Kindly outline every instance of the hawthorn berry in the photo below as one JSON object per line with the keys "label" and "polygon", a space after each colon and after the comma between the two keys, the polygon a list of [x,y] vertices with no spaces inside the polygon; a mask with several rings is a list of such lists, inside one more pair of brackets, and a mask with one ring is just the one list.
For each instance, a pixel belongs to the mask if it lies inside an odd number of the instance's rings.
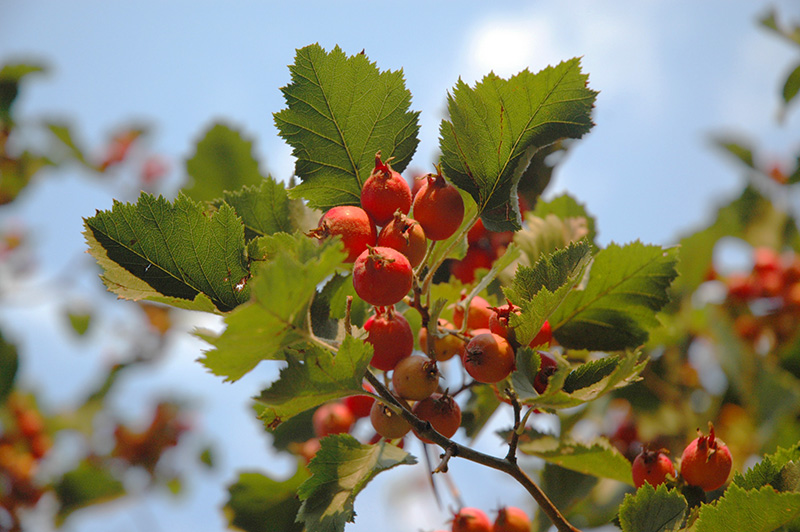
{"label": "hawthorn berry", "polygon": [[399,361],[392,374],[392,383],[394,392],[401,397],[408,400],[419,401],[427,398],[437,389],[439,381],[439,372],[436,361],[424,356],[412,355]]}
{"label": "hawthorn berry", "polygon": [[478,269],[491,269],[494,258],[491,252],[479,247],[469,247],[464,257],[460,260],[453,261],[450,265],[450,273],[461,282],[465,284],[469,284],[475,280],[475,271]]}
{"label": "hawthorn berry", "polygon": [[[446,392],[443,394],[435,393],[428,397],[416,403],[411,411],[420,419],[424,421],[428,421],[435,430],[444,436],[448,438],[452,437],[461,425],[461,410],[457,402]],[[415,435],[422,441],[426,443],[433,443],[430,439],[426,438],[418,433],[414,430]]]}
{"label": "hawthorn berry", "polygon": [[462,361],[465,369],[472,378],[481,383],[496,383],[506,378],[513,370],[515,366],[515,354],[513,349],[506,339],[499,335],[490,332],[477,335],[468,342],[462,355]]}
{"label": "hawthorn berry", "polygon": [[398,210],[395,213],[393,218],[382,228],[378,236],[377,243],[378,246],[389,247],[401,252],[407,257],[412,267],[418,266],[425,256],[427,248],[427,239],[421,225]]}
{"label": "hawthorn berry", "polygon": [[552,339],[552,328],[548,320],[545,320],[541,328],[537,334],[529,344],[530,347],[536,347],[550,343]]}
{"label": "hawthorn berry", "polygon": [[647,483],[654,487],[658,486],[666,481],[667,476],[675,477],[675,469],[673,463],[663,450],[658,450],[654,451],[645,448],[637,455],[632,464],[632,475],[635,487],[638,488]]}
{"label": "hawthorn berry", "polygon": [[370,246],[374,246],[377,240],[377,232],[375,223],[365,211],[359,207],[346,205],[334,207],[325,212],[321,218],[316,229],[306,233],[307,236],[323,240],[337,235],[341,237],[348,256],[345,262],[351,263]]}
{"label": "hawthorn berry", "polygon": [[370,247],[358,256],[353,267],[353,285],[358,296],[366,302],[374,306],[390,306],[402,300],[412,288],[413,278],[413,271],[407,258],[397,250],[386,247]]}
{"label": "hawthorn berry", "polygon": [[348,433],[355,423],[356,419],[351,410],[342,402],[337,401],[323,404],[315,411],[312,417],[312,424],[315,434],[320,438],[333,434]]}
{"label": "hawthorn berry", "polygon": [[375,166],[370,176],[363,185],[361,192],[361,204],[363,208],[375,221],[377,225],[383,226],[393,218],[396,211],[400,210],[403,214],[408,214],[410,210],[412,201],[411,190],[407,183],[398,172],[392,170],[388,163],[381,160],[381,155],[380,151],[375,154]]}
{"label": "hawthorn berry", "polygon": [[728,447],[721,441],[716,438],[713,425],[709,422],[709,436],[704,436],[698,428],[698,437],[691,442],[683,451],[680,464],[680,473],[687,484],[700,487],[705,491],[712,491],[724,486],[732,467],[732,458]]}
{"label": "hawthorn berry", "polygon": [[492,526],[487,515],[480,509],[469,507],[465,507],[455,514],[452,521],[452,532],[491,532]]}
{"label": "hawthorn berry", "polygon": [[[467,314],[467,329],[471,330],[483,328],[489,328],[489,320],[494,313],[493,308],[485,299],[480,296],[474,296],[470,302]],[[464,320],[464,310],[462,303],[466,298],[466,294],[462,294],[459,304],[455,304],[453,312],[453,321],[457,329],[461,328]]]}
{"label": "hawthorn berry", "polygon": [[373,354],[370,364],[377,369],[388,371],[393,370],[399,361],[411,355],[414,345],[414,337],[409,324],[402,314],[395,312],[393,306],[384,311],[377,313],[365,322],[364,327],[368,334],[365,340],[373,346]]}
{"label": "hawthorn berry", "polygon": [[[375,401],[374,397],[367,395],[354,395],[343,398],[343,403],[347,406],[356,418],[361,418],[369,416],[372,405]],[[363,383],[362,386],[364,390],[371,393],[375,393],[374,387],[367,383]]]}
{"label": "hawthorn berry", "polygon": [[546,351],[537,351],[540,358],[540,367],[534,379],[534,389],[540,394],[544,393],[547,387],[550,378],[555,372],[557,368],[557,364],[555,358]]}
{"label": "hawthorn berry", "polygon": [[492,532],[530,532],[531,528],[531,521],[526,512],[519,508],[511,506],[507,506],[499,509],[498,514],[495,520],[492,528]]}
{"label": "hawthorn berry", "polygon": [[436,241],[444,240],[453,235],[462,223],[464,215],[464,204],[459,192],[454,186],[447,183],[440,171],[435,174],[428,174],[413,200],[413,216],[421,225],[428,239]]}
{"label": "hawthorn berry", "polygon": [[[433,341],[433,353],[428,354],[435,357],[438,362],[447,361],[457,354],[461,354],[466,344],[464,340],[453,334],[447,334],[442,337],[434,336]],[[424,352],[428,352],[427,337],[427,328],[420,328],[418,335],[420,349]],[[438,327],[440,331],[443,329],[455,329],[454,325],[444,320],[438,320]]]}
{"label": "hawthorn berry", "polygon": [[378,434],[384,438],[391,439],[395,439],[403,437],[411,430],[411,426],[400,414],[396,413],[380,401],[376,401],[373,405],[369,416],[373,427]]}
{"label": "hawthorn berry", "polygon": [[491,307],[492,312],[489,317],[488,326],[491,332],[508,339],[510,325],[509,324],[509,318],[512,313],[519,313],[520,309],[509,300],[507,300],[507,305],[499,307]]}

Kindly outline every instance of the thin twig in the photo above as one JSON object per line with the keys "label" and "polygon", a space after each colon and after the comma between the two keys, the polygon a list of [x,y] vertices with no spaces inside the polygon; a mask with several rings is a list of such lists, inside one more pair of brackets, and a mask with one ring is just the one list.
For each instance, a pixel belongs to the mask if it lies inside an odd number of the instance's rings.
{"label": "thin twig", "polygon": [[519,429],[521,422],[521,407],[516,394],[510,389],[506,388],[505,393],[511,402],[513,408],[514,420],[514,430],[512,430],[511,440],[509,443],[509,448],[506,457],[507,461],[517,464],[517,459],[516,454],[520,433]]}
{"label": "thin twig", "polygon": [[344,322],[344,326],[345,332],[347,336],[352,336],[351,311],[353,296],[348,295],[346,299],[346,312]]}

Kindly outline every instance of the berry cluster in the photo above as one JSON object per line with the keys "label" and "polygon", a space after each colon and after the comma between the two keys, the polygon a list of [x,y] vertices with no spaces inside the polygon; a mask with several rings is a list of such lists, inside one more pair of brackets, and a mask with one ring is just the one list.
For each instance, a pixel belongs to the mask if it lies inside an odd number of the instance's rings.
{"label": "berry cluster", "polygon": [[160,458],[166,449],[176,446],[182,434],[189,430],[189,425],[181,418],[179,409],[174,403],[162,402],[157,405],[150,424],[143,432],[137,432],[122,424],[117,424],[114,430],[115,446],[111,455],[125,461],[130,465],[143,467],[152,474]]}
{"label": "berry cluster", "polygon": [[[713,425],[709,422],[709,432],[707,436],[698,431],[698,437],[691,441],[683,451],[679,465],[680,469],[680,477],[687,485],[698,487],[705,491],[713,491],[723,487],[730,473],[732,466],[732,458],[728,447],[720,440],[716,438]],[[639,488],[646,483],[656,486],[665,482],[670,478],[676,479],[676,470],[665,450],[652,450],[644,448],[632,463],[632,474],[635,486]]]}
{"label": "berry cluster", "polygon": [[12,393],[7,400],[16,428],[7,427],[0,440],[0,507],[4,508],[12,521],[16,521],[19,509],[35,505],[44,493],[44,488],[36,483],[35,478],[41,460],[48,452],[52,446],[51,436],[46,432],[44,421],[39,411],[22,396]]}
{"label": "berry cluster", "polygon": [[464,507],[454,514],[451,524],[451,532],[529,532],[531,528],[531,521],[526,512],[519,508],[510,506],[505,506],[497,510],[497,516],[492,524],[486,513],[475,507]]}
{"label": "berry cluster", "polygon": [[735,328],[740,337],[755,344],[763,339],[767,341],[767,345],[781,344],[794,337],[800,327],[800,257],[792,253],[782,256],[773,249],[762,247],[754,250],[754,263],[751,272],[730,275],[725,281],[727,285],[727,296],[726,307],[731,310],[735,318]]}

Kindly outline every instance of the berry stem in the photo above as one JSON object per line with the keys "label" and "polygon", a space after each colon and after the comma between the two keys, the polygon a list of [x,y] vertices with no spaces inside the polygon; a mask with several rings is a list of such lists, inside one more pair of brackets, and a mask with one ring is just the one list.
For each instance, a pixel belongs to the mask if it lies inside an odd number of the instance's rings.
{"label": "berry stem", "polygon": [[380,396],[385,404],[399,410],[401,415],[406,419],[415,431],[443,448],[448,459],[458,457],[505,473],[519,482],[534,499],[542,510],[554,524],[559,532],[581,532],[577,528],[570,524],[558,509],[541,489],[519,466],[516,462],[488,455],[466,446],[457,443],[435,431],[428,422],[423,421],[417,417],[394,397],[389,390],[371,371],[367,369],[366,378]]}

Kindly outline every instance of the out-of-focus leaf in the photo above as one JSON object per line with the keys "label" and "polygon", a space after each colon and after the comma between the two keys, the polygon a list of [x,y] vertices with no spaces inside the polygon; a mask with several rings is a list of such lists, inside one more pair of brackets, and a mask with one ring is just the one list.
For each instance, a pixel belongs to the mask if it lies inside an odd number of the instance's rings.
{"label": "out-of-focus leaf", "polygon": [[313,475],[301,485],[297,493],[302,503],[297,518],[305,524],[307,532],[343,532],[346,522],[354,522],[355,514],[353,507],[355,498],[377,474],[402,464],[410,465],[416,463],[416,459],[401,449],[385,442],[374,445],[363,445],[349,435],[339,434],[321,439],[321,447],[308,466]]}
{"label": "out-of-focus leaf", "polygon": [[[684,497],[675,489],[669,490],[665,484],[660,485],[656,490],[649,483],[645,483],[635,494],[627,494],[619,511],[619,521],[623,532],[671,532],[679,529],[687,508],[687,503]],[[744,529],[734,528],[729,530],[746,530]]]}
{"label": "out-of-focus leaf", "polygon": [[13,388],[19,365],[19,359],[17,349],[15,345],[6,341],[0,333],[0,405],[4,404],[9,394]]}
{"label": "out-of-focus leaf", "polygon": [[449,119],[443,120],[440,126],[440,144],[442,169],[446,177],[473,197],[487,229],[494,231],[518,230],[521,226],[517,195],[517,186],[521,176],[538,149],[564,138],[579,138],[592,128],[591,111],[597,93],[587,88],[587,76],[582,73],[578,59],[572,59],[534,74],[527,69],[506,80],[490,73],[473,87],[459,80],[448,97]]}
{"label": "out-of-focus leaf", "polygon": [[44,66],[33,64],[15,63],[3,65],[0,71],[0,124],[6,123],[12,125],[11,112],[12,105],[18,94],[20,80],[33,73],[44,72]]}
{"label": "out-of-focus leaf", "polygon": [[76,468],[63,475],[54,485],[54,489],[60,503],[60,507],[56,519],[56,523],[59,527],[71,513],[84,507],[109,501],[125,495],[125,489],[121,481],[115,478],[108,469],[103,468],[88,461],[83,461]]}
{"label": "out-of-focus leaf", "polygon": [[103,211],[85,220],[85,235],[90,252],[104,270],[102,278],[108,289],[123,298],[135,300],[145,299],[194,310],[227,312],[249,299],[248,279],[250,275],[245,254],[244,231],[241,222],[231,207],[224,205],[215,213],[209,214],[196,202],[181,193],[172,204],[162,198],[143,193],[136,204],[115,203],[111,211]]}
{"label": "out-of-focus leaf", "polygon": [[[501,404],[490,385],[483,386],[474,386],[470,388],[468,398],[466,403],[462,410],[462,422],[461,426],[466,430],[467,437],[475,438]],[[497,387],[502,391],[500,382]]]}
{"label": "out-of-focus leaf", "polygon": [[788,105],[793,100],[800,90],[800,64],[798,64],[787,77],[783,89],[782,94],[785,104]]}
{"label": "out-of-focus leaf", "polygon": [[[598,481],[598,477],[587,475],[561,467],[552,463],[546,462],[540,478],[540,486],[551,501],[567,518],[570,508],[577,503],[587,497]],[[544,512],[540,511],[536,515],[534,529],[538,532],[546,532],[552,527],[552,523]]]}
{"label": "out-of-focus leaf", "polygon": [[90,168],[94,168],[92,164],[88,162],[84,154],[84,150],[79,147],[74,139],[69,126],[63,123],[50,123],[46,125],[50,131],[68,150],[71,156],[81,163]]}
{"label": "out-of-focus leaf", "polygon": [[579,231],[585,231],[589,242],[595,251],[597,249],[596,242],[596,224],[595,217],[587,211],[585,204],[579,202],[569,194],[565,193],[555,197],[548,201],[537,201],[536,205],[532,213],[536,218],[543,218],[551,214],[555,215],[560,219],[574,226],[573,231],[580,240],[585,237]]}
{"label": "out-of-focus leaf", "polygon": [[253,154],[253,143],[234,127],[221,123],[216,123],[206,131],[196,145],[196,151],[186,163],[186,171],[193,181],[182,189],[183,193],[198,202],[209,202],[222,197],[224,192],[238,190],[245,186],[259,187],[263,178],[259,170],[259,165]]}
{"label": "out-of-focus leaf", "polygon": [[72,328],[77,335],[82,336],[87,332],[91,322],[92,316],[89,312],[76,312],[68,312],[67,317]]}
{"label": "out-of-focus leaf", "polygon": [[410,112],[411,94],[405,86],[402,71],[381,71],[363,53],[348,57],[338,46],[328,53],[317,44],[297,50],[294,64],[290,66],[292,83],[282,89],[287,108],[273,115],[280,135],[292,146],[296,159],[295,172],[303,182],[289,191],[292,198],[305,198],[311,207],[326,210],[334,206],[346,204],[359,205],[362,186],[374,168],[376,152],[381,151],[384,161],[392,157],[391,166],[399,172],[406,168],[418,144],[418,112]]}
{"label": "out-of-focus leaf", "polygon": [[296,496],[297,489],[309,476],[306,467],[299,467],[294,475],[287,480],[277,481],[258,472],[240,472],[237,481],[228,487],[229,497],[223,509],[228,521],[229,525],[245,532],[302,532],[303,524],[295,521],[301,503]]}

